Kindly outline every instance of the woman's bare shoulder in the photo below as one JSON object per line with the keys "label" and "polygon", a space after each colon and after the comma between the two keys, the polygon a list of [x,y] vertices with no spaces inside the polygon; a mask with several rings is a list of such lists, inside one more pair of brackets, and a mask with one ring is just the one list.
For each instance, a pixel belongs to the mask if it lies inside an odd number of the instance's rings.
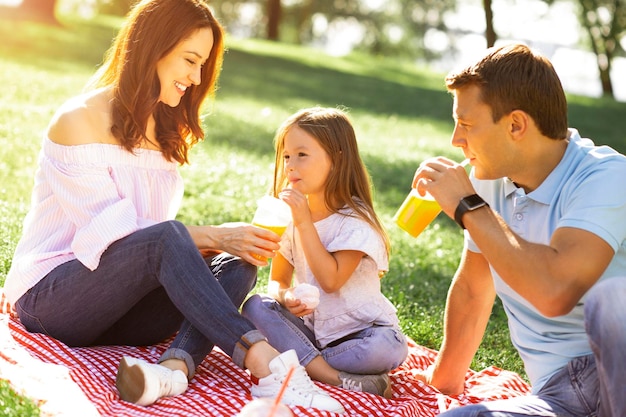
{"label": "woman's bare shoulder", "polygon": [[107,90],[102,89],[76,96],[68,100],[57,110],[48,127],[47,135],[50,140],[58,144],[68,146],[95,143],[117,143],[110,132],[111,123],[110,118],[110,94]]}

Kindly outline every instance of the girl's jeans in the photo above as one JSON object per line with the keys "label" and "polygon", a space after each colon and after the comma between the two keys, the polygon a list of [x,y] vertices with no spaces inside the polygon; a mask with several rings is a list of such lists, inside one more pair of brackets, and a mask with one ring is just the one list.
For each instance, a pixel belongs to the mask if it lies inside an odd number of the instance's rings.
{"label": "girl's jeans", "polygon": [[16,308],[21,322],[29,331],[47,334],[71,346],[83,346],[119,344],[140,346],[157,343],[178,332],[173,342],[159,361],[174,358],[186,361],[190,380],[196,368],[215,345],[231,356],[236,364],[242,368],[247,349],[254,343],[265,339],[253,324],[239,314],[238,307],[256,283],[256,267],[228,254],[222,254],[205,259],[201,256],[185,226],[178,221],[167,221],[138,231],[115,242],[103,253],[98,268],[92,272],[77,260],[70,261],[57,267],[17,301]]}
{"label": "girl's jeans", "polygon": [[626,324],[626,278],[612,278],[598,283],[589,291],[585,304],[586,331],[590,339],[593,355],[576,358],[552,377],[536,394],[456,408],[441,415],[447,417],[510,417],[533,416],[568,417],[626,417]]}
{"label": "girl's jeans", "polygon": [[408,347],[405,336],[396,328],[385,326],[374,326],[355,333],[322,349],[315,344],[315,337],[313,333],[304,323],[302,319],[292,314],[271,297],[258,295],[253,295],[246,302],[242,308],[242,314],[253,322],[258,329],[267,337],[271,345],[281,352],[291,349],[295,349],[301,365],[306,367],[314,358],[321,355],[330,366],[337,370],[359,374],[380,374],[396,368],[406,359],[408,352]]}

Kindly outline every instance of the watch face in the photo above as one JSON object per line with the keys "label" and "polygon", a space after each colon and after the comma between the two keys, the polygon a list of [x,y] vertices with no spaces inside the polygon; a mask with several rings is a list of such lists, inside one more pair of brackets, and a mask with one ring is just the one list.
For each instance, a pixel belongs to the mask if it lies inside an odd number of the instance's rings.
{"label": "watch face", "polygon": [[486,204],[484,200],[478,195],[477,194],[473,194],[463,199],[469,209],[472,209],[480,207]]}

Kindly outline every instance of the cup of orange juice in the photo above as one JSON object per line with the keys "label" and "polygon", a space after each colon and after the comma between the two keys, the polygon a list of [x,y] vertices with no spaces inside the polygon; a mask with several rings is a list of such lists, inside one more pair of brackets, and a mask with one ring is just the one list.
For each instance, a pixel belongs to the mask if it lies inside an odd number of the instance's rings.
{"label": "cup of orange juice", "polygon": [[[252,222],[253,225],[267,229],[281,236],[292,219],[290,207],[283,201],[277,198],[267,195],[257,201],[257,207]],[[260,259],[265,260],[265,259],[257,255],[254,256]]]}
{"label": "cup of orange juice", "polygon": [[435,199],[428,193],[423,197],[413,188],[396,213],[393,219],[396,224],[415,238],[435,219],[442,209]]}
{"label": "cup of orange juice", "polygon": [[[442,209],[435,199],[427,192],[423,197],[418,193],[416,189],[412,189],[394,216],[393,220],[398,226],[415,238],[435,219]],[[466,167],[471,160],[465,158],[459,165]]]}

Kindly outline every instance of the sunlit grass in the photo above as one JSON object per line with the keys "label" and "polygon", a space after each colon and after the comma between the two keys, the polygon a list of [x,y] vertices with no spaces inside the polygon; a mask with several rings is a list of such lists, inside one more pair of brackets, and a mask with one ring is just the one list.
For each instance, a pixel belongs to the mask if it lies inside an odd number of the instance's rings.
{"label": "sunlit grass", "polygon": [[4,417],[36,417],[40,416],[40,411],[38,407],[34,402],[27,398],[17,395],[11,388],[8,381],[0,379],[0,415]]}

